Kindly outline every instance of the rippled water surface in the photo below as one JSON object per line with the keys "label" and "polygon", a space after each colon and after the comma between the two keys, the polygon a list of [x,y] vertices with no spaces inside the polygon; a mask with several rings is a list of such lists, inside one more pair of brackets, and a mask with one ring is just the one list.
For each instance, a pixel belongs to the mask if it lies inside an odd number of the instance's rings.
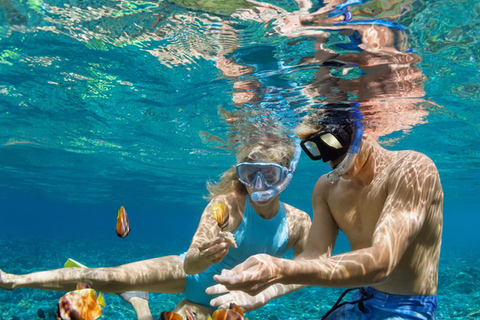
{"label": "rippled water surface", "polygon": [[[262,131],[289,134],[309,114],[339,102],[359,103],[366,131],[377,137],[387,149],[413,149],[427,154],[438,166],[445,194],[443,252],[438,297],[455,297],[455,303],[446,298],[439,303],[439,318],[479,318],[478,291],[470,286],[478,281],[478,252],[480,243],[477,231],[480,187],[480,102],[480,30],[480,4],[474,1],[396,1],[376,0],[350,6],[356,23],[337,25],[324,15],[302,27],[292,27],[284,17],[296,15],[299,6],[292,0],[271,2],[285,10],[258,10],[244,0],[219,1],[84,1],[0,0],[0,218],[0,239],[10,251],[0,253],[0,269],[21,273],[60,266],[72,254],[92,266],[111,265],[167,254],[177,254],[187,249],[204,205],[205,181],[214,180],[234,163],[233,147],[246,141],[245,132]],[[0,320],[19,315],[34,320],[37,308],[48,308],[48,298],[54,304],[60,293],[24,290],[0,293]],[[306,318],[319,317],[335,299],[338,291],[315,291],[314,289],[270,305],[249,317],[253,319],[270,316],[274,319],[296,319],[294,301],[325,295],[324,304],[301,305]],[[293,182],[282,196],[283,200],[311,213],[310,197],[314,182],[328,167],[302,156]],[[126,206],[132,221],[132,235],[122,243],[113,233],[113,220],[120,205]],[[123,310],[114,316],[132,318],[134,314],[119,300],[113,300],[109,310]],[[178,302],[180,297],[163,295],[154,298],[157,315],[164,304]],[[279,306],[292,304],[290,311]],[[358,46],[359,36],[365,42]]]}

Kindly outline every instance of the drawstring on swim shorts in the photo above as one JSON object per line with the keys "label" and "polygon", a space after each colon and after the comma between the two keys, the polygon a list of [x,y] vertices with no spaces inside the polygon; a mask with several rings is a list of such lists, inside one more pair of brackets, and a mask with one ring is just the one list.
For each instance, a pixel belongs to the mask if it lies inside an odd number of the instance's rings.
{"label": "drawstring on swim shorts", "polygon": [[[372,293],[368,293],[362,288],[352,288],[345,290],[340,296],[336,302],[333,306],[321,319],[321,320],[325,320],[330,314],[339,308],[347,304],[360,304],[363,302],[373,298],[373,294]],[[352,301],[348,301],[341,303],[340,304],[341,301],[348,292],[359,289],[362,290],[362,293],[367,295],[357,300]]]}

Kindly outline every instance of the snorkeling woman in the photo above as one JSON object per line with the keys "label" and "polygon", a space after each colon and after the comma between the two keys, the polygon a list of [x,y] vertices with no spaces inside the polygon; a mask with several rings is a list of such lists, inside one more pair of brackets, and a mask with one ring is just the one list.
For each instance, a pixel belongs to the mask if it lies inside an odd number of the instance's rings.
{"label": "snorkeling woman", "polygon": [[[177,306],[174,311],[185,317],[185,309],[189,308],[197,313],[197,320],[206,319],[214,310],[209,303],[215,296],[206,294],[205,289],[215,283],[213,276],[221,273],[221,269],[230,269],[254,254],[263,253],[282,258],[288,249],[293,249],[294,256],[300,254],[305,246],[311,223],[310,217],[305,212],[279,201],[279,195],[287,186],[293,176],[300,153],[300,148],[289,137],[271,134],[262,134],[256,136],[250,143],[238,148],[236,165],[224,172],[217,184],[207,183],[209,204],[204,210],[188,251],[180,256],[173,255],[134,262],[116,267],[98,268],[65,268],[22,275],[8,274],[0,270],[0,289],[30,288],[67,291],[74,290],[77,283],[83,282],[100,292],[115,293],[135,290],[149,292],[176,293],[185,293],[185,298]],[[245,312],[261,307],[269,300],[267,296],[284,290],[280,287],[271,287],[255,296],[250,296],[241,292],[229,292],[222,297],[225,305],[234,300]],[[214,206],[225,206],[221,203],[225,204],[228,214],[227,221],[222,231],[212,213]],[[136,314],[141,320],[153,319],[147,306],[146,312]],[[228,239],[219,231],[232,233],[236,247]]]}

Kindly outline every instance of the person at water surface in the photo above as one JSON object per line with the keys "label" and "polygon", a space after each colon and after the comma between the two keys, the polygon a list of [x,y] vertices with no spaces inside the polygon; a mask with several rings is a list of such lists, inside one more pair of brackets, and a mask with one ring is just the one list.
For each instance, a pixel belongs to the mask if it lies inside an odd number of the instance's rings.
{"label": "person at water surface", "polygon": [[[187,307],[197,313],[197,320],[206,319],[214,310],[209,303],[213,296],[205,294],[205,288],[214,284],[213,275],[218,274],[225,268],[231,268],[255,253],[266,253],[280,257],[289,249],[293,249],[294,255],[298,255],[304,249],[311,222],[307,213],[279,201],[280,194],[289,183],[301,152],[299,145],[295,147],[292,140],[285,136],[261,133],[250,139],[249,143],[239,147],[237,155],[238,164],[225,171],[217,184],[208,184],[210,202],[204,210],[189,250],[181,256],[168,256],[135,262],[112,268],[66,268],[21,275],[10,274],[0,271],[0,289],[30,288],[71,291],[80,282],[85,282],[98,291],[112,293],[136,290],[142,291],[172,293],[185,293],[185,299],[180,302],[174,311],[183,315]],[[264,305],[263,298],[267,293],[262,293],[262,299],[246,295],[241,292],[230,292],[227,296],[234,300],[246,312]],[[232,247],[225,237],[219,235],[220,228],[212,213],[215,207],[221,206],[226,205],[228,213],[227,224],[221,231],[233,233],[237,248]],[[147,307],[144,314],[139,314],[139,319],[153,319]],[[286,287],[279,285],[274,289],[287,291]],[[259,202],[252,201],[256,196],[261,197]]]}
{"label": "person at water surface", "polygon": [[[389,151],[380,146],[378,142],[363,131],[360,121],[349,112],[333,110],[312,116],[296,129],[297,136],[302,139],[302,147],[310,158],[328,162],[333,171],[320,177],[314,188],[312,198],[314,218],[305,250],[292,261],[263,254],[252,256],[241,264],[214,277],[219,284],[208,289],[208,293],[219,293],[229,290],[240,290],[256,296],[269,286],[276,284],[294,284],[331,287],[346,287],[359,288],[353,297],[354,303],[332,308],[327,315],[327,319],[384,319],[388,318],[435,319],[439,260],[443,222],[443,192],[437,168],[426,155],[413,151]],[[344,232],[350,242],[351,252],[331,256],[339,230]],[[211,302],[220,304],[225,302],[220,297]]]}

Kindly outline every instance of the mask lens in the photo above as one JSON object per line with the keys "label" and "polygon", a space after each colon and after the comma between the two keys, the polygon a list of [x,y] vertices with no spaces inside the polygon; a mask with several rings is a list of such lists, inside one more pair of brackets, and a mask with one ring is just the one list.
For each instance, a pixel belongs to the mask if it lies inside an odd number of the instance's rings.
{"label": "mask lens", "polygon": [[281,178],[282,174],[282,169],[276,166],[269,166],[262,170],[262,175],[266,183],[266,184],[271,186],[279,182]]}
{"label": "mask lens", "polygon": [[343,147],[342,145],[334,135],[330,133],[327,133],[320,136],[320,139],[324,142],[330,147],[336,149],[342,149]]}
{"label": "mask lens", "polygon": [[317,157],[319,157],[321,154],[319,149],[317,145],[312,141],[306,141],[304,144],[304,145],[312,155],[312,156]]}
{"label": "mask lens", "polygon": [[257,179],[261,179],[264,185],[270,187],[276,184],[282,180],[284,170],[281,166],[273,164],[240,163],[242,164],[237,165],[237,176],[242,183],[246,185],[251,187],[255,183]]}
{"label": "mask lens", "polygon": [[254,181],[259,169],[251,166],[246,165],[241,167],[244,170],[241,170],[241,179],[247,183],[247,184],[251,184]]}

